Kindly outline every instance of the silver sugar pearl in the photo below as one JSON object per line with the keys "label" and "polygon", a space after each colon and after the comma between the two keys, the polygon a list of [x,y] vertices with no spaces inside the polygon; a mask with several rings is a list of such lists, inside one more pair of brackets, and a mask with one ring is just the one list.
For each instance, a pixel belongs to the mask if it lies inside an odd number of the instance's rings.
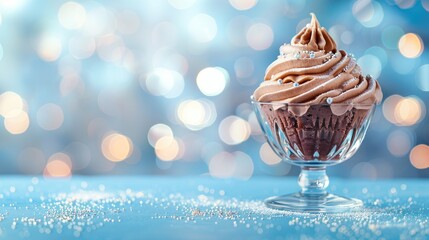
{"label": "silver sugar pearl", "polygon": [[283,80],[281,79],[280,79],[277,81],[279,85],[282,85],[283,84]]}
{"label": "silver sugar pearl", "polygon": [[296,58],[294,59],[300,59],[301,55],[300,52],[296,52],[298,53],[295,53],[294,57]]}
{"label": "silver sugar pearl", "polygon": [[298,82],[294,82],[293,85],[294,87],[298,87],[299,85],[299,83]]}
{"label": "silver sugar pearl", "polygon": [[309,54],[310,59],[311,58],[314,58],[315,56],[315,54],[312,50]]}
{"label": "silver sugar pearl", "polygon": [[326,101],[328,104],[332,104],[333,103],[333,99],[330,97],[329,96],[326,100]]}

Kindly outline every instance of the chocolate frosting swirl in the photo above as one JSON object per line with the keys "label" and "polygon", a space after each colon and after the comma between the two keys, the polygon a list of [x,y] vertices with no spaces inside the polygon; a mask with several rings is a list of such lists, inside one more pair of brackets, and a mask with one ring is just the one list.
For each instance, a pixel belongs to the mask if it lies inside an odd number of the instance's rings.
{"label": "chocolate frosting swirl", "polygon": [[299,116],[306,112],[310,105],[324,103],[331,104],[331,108],[334,114],[340,115],[353,107],[358,108],[368,108],[375,103],[380,103],[382,96],[381,88],[376,80],[370,76],[364,77],[353,55],[347,53],[343,50],[337,50],[336,43],[328,33],[325,28],[321,27],[315,15],[311,14],[312,18],[311,22],[292,39],[290,44],[285,44],[280,47],[280,57],[267,67],[265,77],[265,81],[258,87],[254,93],[254,99],[260,102],[272,102],[302,104],[307,106],[288,108]]}

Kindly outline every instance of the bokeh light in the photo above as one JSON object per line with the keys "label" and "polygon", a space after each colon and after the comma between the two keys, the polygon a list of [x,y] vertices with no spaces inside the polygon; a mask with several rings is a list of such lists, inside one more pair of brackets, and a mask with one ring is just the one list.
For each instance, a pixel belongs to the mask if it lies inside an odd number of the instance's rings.
{"label": "bokeh light", "polygon": [[39,39],[38,45],[37,48],[37,52],[40,58],[48,62],[57,60],[59,57],[62,51],[62,43],[60,39],[56,36],[52,34],[43,34]]}
{"label": "bokeh light", "polygon": [[71,38],[68,45],[70,54],[77,59],[84,59],[88,58],[92,56],[96,49],[96,43],[93,37],[89,36],[78,36]]}
{"label": "bokeh light", "polygon": [[44,176],[47,177],[68,177],[72,175],[72,162],[70,158],[67,154],[61,152],[53,154],[50,158],[49,158],[44,170]]}
{"label": "bokeh light", "polygon": [[179,73],[175,71],[163,68],[156,68],[148,74],[146,78],[143,81],[147,90],[155,96],[162,96],[166,98],[175,98],[181,95],[185,86],[183,76]]}
{"label": "bokeh light", "polygon": [[398,157],[402,157],[408,154],[414,144],[414,142],[413,135],[404,129],[396,129],[389,134],[387,140],[387,147],[390,153],[395,156]]}
{"label": "bokeh light", "polygon": [[197,0],[169,0],[167,1],[171,4],[170,5],[177,9],[182,10],[190,8],[195,4]]}
{"label": "bokeh light", "polygon": [[87,13],[86,16],[86,20],[85,24],[83,28],[87,34],[94,36],[99,36],[113,34],[117,27],[117,21],[114,13],[109,9],[103,6],[103,4],[96,2],[91,2],[89,7],[86,8]]}
{"label": "bokeh light", "polygon": [[17,10],[22,7],[25,3],[27,1],[23,0],[3,0],[1,1],[0,2],[0,6],[4,9],[8,11],[12,11]]}
{"label": "bokeh light", "polygon": [[192,38],[194,39],[198,42],[204,43],[212,41],[215,38],[217,34],[217,25],[215,19],[209,15],[205,14],[198,14],[193,17],[190,21],[188,26],[188,30]]}
{"label": "bokeh light", "polygon": [[[310,22],[309,10],[320,9],[312,1],[298,0],[274,1],[244,0],[232,0],[217,2],[190,0],[180,0],[128,2],[63,0],[50,5],[47,1],[37,2],[37,12],[30,0],[0,0],[0,25],[4,36],[0,42],[0,116],[3,141],[8,147],[2,149],[0,157],[5,160],[3,170],[5,174],[38,174],[66,176],[73,174],[202,174],[216,177],[246,179],[254,175],[283,175],[297,172],[275,154],[266,142],[249,97],[263,80],[267,66],[278,57],[278,49]],[[378,79],[384,96],[382,104],[377,107],[365,144],[357,153],[356,162],[350,162],[350,172],[332,168],[333,174],[343,177],[393,178],[398,177],[428,177],[429,172],[421,171],[422,161],[414,161],[419,168],[411,167],[411,152],[421,145],[429,146],[427,108],[429,101],[429,68],[427,50],[424,46],[428,39],[425,22],[429,8],[429,0],[390,0],[386,1],[359,0],[330,5],[330,11],[315,11],[321,24],[335,40],[339,49],[354,53],[364,75],[369,74]],[[52,159],[48,156],[58,151],[69,156]],[[327,12],[337,12],[338,22]]]}
{"label": "bokeh light", "polygon": [[420,101],[415,98],[411,97],[407,97],[402,99],[398,102],[398,103],[395,108],[395,118],[397,122],[398,125],[408,126],[416,124],[425,114],[424,104],[423,106]]}
{"label": "bokeh light", "polygon": [[13,112],[15,113],[11,116],[6,117],[4,120],[4,126],[6,130],[10,133],[15,135],[24,133],[28,128],[30,123],[28,115],[25,111],[19,110]]}
{"label": "bokeh light", "polygon": [[394,1],[397,5],[399,7],[402,9],[407,9],[411,8],[415,5],[416,1],[417,0],[394,0]]}
{"label": "bokeh light", "polygon": [[24,110],[24,102],[20,95],[14,92],[8,91],[0,95],[0,115],[6,118],[11,117],[19,113],[20,111]]}
{"label": "bokeh light", "polygon": [[387,26],[387,27],[383,29],[381,36],[383,45],[387,48],[390,49],[397,49],[398,47],[398,43],[400,38],[404,35],[404,31],[400,27],[395,25],[390,25],[392,26]]}
{"label": "bokeh light", "polygon": [[398,47],[400,52],[404,57],[411,58],[415,58],[420,56],[423,51],[424,47],[423,42],[421,39],[417,34],[413,33],[407,33],[401,37],[398,43]]}
{"label": "bokeh light", "polygon": [[173,137],[173,133],[171,128],[168,125],[160,123],[158,124],[156,124],[151,127],[150,128],[147,136],[149,144],[153,147],[155,147],[156,142],[161,138],[164,137]]}
{"label": "bokeh light", "polygon": [[270,26],[267,25],[263,23],[256,23],[252,25],[251,25],[248,30],[246,36],[247,44],[253,49],[259,51],[264,50],[268,48],[272,45],[274,37],[274,35],[273,31]]}
{"label": "bokeh light", "polygon": [[233,153],[225,152],[221,152],[217,154],[210,160],[209,165],[209,172],[211,176],[218,178],[236,178],[244,180],[248,179],[252,176],[254,168],[253,162],[251,158],[246,154],[238,151]]}
{"label": "bokeh light", "polygon": [[109,160],[113,162],[119,162],[124,160],[127,158],[132,154],[133,150],[133,144],[131,140],[126,136],[122,134],[116,133],[111,133],[104,137],[101,145],[101,149],[104,156],[105,157]]}
{"label": "bokeh light", "polygon": [[198,73],[196,80],[197,85],[200,90],[204,95],[209,96],[214,96],[218,95],[223,92],[225,88],[229,81],[229,76],[228,72],[224,69],[219,67],[207,67],[209,68],[205,68]]}
{"label": "bokeh light", "polygon": [[52,103],[49,103],[44,105],[38,110],[37,115],[37,121],[40,127],[45,130],[51,131],[60,128],[63,123],[64,119],[64,116],[63,111],[61,107],[57,105]]}
{"label": "bokeh light", "polygon": [[[254,68],[254,64],[251,58],[245,57],[241,57],[235,61],[234,66],[235,74],[237,78],[247,78],[252,76],[253,74]],[[250,80],[249,83],[250,81],[252,85],[253,84]],[[242,83],[244,82],[239,82]]]}
{"label": "bokeh light", "polygon": [[236,145],[241,143],[245,141],[249,138],[250,134],[250,127],[249,123],[245,120],[239,117],[235,116],[229,116],[224,119],[223,119],[219,125],[219,136],[223,142],[229,145]]}
{"label": "bokeh light", "polygon": [[416,81],[417,86],[423,91],[429,91],[429,64],[424,64],[417,70]]}
{"label": "bokeh light", "polygon": [[418,169],[422,169],[429,168],[429,146],[424,144],[420,144],[420,145],[415,146],[411,151],[409,156],[411,164],[416,168]]}
{"label": "bokeh light", "polygon": [[353,5],[352,12],[356,19],[364,26],[369,28],[370,27],[375,27],[379,25],[382,21],[384,17],[384,13],[383,8],[380,3],[376,2],[377,1],[365,0],[357,0]]}
{"label": "bokeh light", "polygon": [[367,54],[359,58],[357,62],[366,74],[370,74],[371,75],[375,78],[379,78],[382,68],[381,62],[380,62],[379,58],[375,56],[370,54]]}
{"label": "bokeh light", "polygon": [[60,8],[58,14],[58,18],[60,23],[64,28],[69,29],[77,29],[83,26],[86,20],[86,11],[84,7],[80,4],[75,2],[70,1],[63,4]]}
{"label": "bokeh light", "polygon": [[263,143],[265,144],[262,144],[259,151],[259,155],[261,159],[265,164],[270,165],[275,165],[281,162],[281,158],[275,153],[269,145],[268,143]]}
{"label": "bokeh light", "polygon": [[421,3],[424,9],[429,12],[429,0],[421,0]]}
{"label": "bokeh light", "polygon": [[419,99],[413,96],[409,97],[404,97],[397,95],[394,95],[387,97],[383,104],[383,113],[386,119],[392,123],[401,126],[410,126],[415,124],[419,122],[425,116],[426,112],[426,108],[423,102]]}
{"label": "bokeh light", "polygon": [[361,178],[376,179],[377,177],[377,170],[373,163],[365,162],[359,162],[355,166],[354,165],[350,171],[350,176],[356,178]]}
{"label": "bokeh light", "polygon": [[177,140],[172,136],[163,136],[157,140],[154,147],[156,156],[161,160],[164,161],[170,161],[175,160],[178,156],[180,152],[179,144]]}
{"label": "bokeh light", "polygon": [[214,104],[210,101],[203,99],[197,100],[186,100],[180,103],[176,111],[178,119],[189,129],[195,131],[200,130],[213,124],[216,119],[217,113]]}
{"label": "bokeh light", "polygon": [[231,5],[233,7],[238,10],[242,11],[244,10],[248,10],[255,6],[257,4],[258,0],[229,0],[229,2]]}

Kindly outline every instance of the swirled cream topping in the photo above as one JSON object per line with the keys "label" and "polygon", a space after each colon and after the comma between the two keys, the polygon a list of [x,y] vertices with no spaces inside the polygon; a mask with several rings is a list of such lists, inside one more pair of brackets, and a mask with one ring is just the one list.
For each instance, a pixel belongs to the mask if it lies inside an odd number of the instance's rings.
{"label": "swirled cream topping", "polygon": [[[311,14],[312,18],[310,23],[305,27],[292,39],[290,44],[285,44],[280,47],[280,54],[277,60],[268,66],[265,76],[265,80],[256,90],[253,95],[255,100],[262,102],[294,103],[306,105],[320,104],[323,103],[331,104],[331,108],[335,114],[339,115],[352,108],[368,108],[375,103],[379,104],[382,99],[382,92],[378,82],[370,76],[363,76],[361,70],[352,54],[348,54],[343,50],[338,50],[335,42],[325,28],[321,27],[315,15]],[[305,113],[308,108],[303,107],[292,109],[295,114],[301,115]],[[339,105],[347,106],[341,108]]]}

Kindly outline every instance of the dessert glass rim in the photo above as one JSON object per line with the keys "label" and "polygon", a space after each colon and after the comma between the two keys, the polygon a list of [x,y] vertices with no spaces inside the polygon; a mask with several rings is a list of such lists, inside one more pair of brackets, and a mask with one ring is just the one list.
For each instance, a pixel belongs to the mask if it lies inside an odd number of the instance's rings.
{"label": "dessert glass rim", "polygon": [[374,103],[376,102],[372,103],[333,103],[329,104],[325,102],[326,103],[294,103],[278,101],[267,102],[261,101],[257,101],[254,97],[252,94],[250,98],[252,103],[264,104],[269,105],[278,105],[297,106],[365,106],[370,107],[378,104]]}

